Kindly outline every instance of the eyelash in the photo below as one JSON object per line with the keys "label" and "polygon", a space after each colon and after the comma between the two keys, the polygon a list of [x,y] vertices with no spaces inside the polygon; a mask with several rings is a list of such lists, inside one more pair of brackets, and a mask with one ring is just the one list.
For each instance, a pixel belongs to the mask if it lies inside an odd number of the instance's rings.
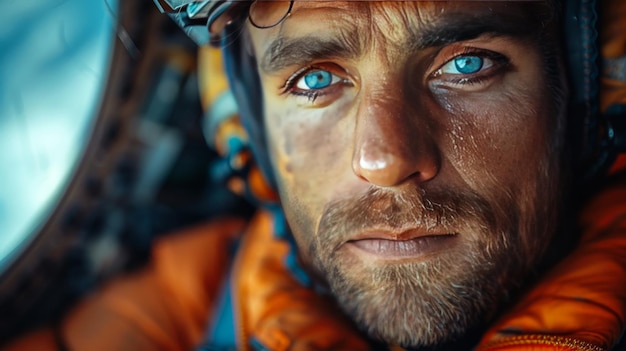
{"label": "eyelash", "polygon": [[329,89],[337,88],[336,85],[352,86],[349,80],[343,78],[340,82],[323,89],[309,90],[300,90],[296,88],[297,82],[307,74],[316,70],[326,70],[331,72],[335,71],[323,65],[311,65],[300,69],[290,76],[280,88],[281,90],[281,95],[288,94],[295,96],[302,96],[307,97],[308,101],[312,103],[319,97],[329,94]]}
{"label": "eyelash", "polygon": [[[480,84],[484,82],[495,74],[506,68],[510,65],[510,60],[505,56],[496,52],[488,50],[472,48],[464,48],[461,51],[455,54],[436,69],[429,77],[429,79],[435,79],[445,75],[441,70],[445,65],[458,58],[464,56],[475,56],[492,60],[493,66],[486,69],[487,73],[481,71],[465,75],[455,74],[456,77],[445,80],[439,85],[471,86]],[[307,98],[310,103],[314,102],[320,97],[329,94],[329,90],[338,88],[337,85],[352,86],[349,80],[344,79],[340,82],[323,89],[309,90],[300,90],[295,87],[298,81],[303,78],[306,74],[316,70],[326,70],[333,71],[322,65],[311,65],[300,69],[290,76],[280,88],[281,92],[280,95],[289,94],[293,96],[302,96]]]}
{"label": "eyelash", "polygon": [[454,75],[455,77],[447,79],[444,84],[451,84],[459,86],[468,86],[477,85],[484,82],[496,74],[509,67],[510,65],[510,60],[505,56],[499,53],[492,51],[483,49],[469,48],[465,47],[459,52],[454,54],[451,58],[447,60],[434,71],[429,77],[429,79],[435,79],[447,74],[441,73],[441,69],[447,64],[456,59],[463,56],[475,56],[488,59],[493,62],[493,66],[486,69],[486,73],[481,71],[465,75],[460,74]]}

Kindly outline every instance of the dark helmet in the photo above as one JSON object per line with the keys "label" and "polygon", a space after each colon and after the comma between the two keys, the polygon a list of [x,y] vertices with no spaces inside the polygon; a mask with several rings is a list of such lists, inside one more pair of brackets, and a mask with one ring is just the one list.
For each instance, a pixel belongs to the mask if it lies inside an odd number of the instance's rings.
{"label": "dark helmet", "polygon": [[[599,105],[600,91],[600,70],[603,63],[599,49],[598,0],[565,0],[561,6],[565,59],[569,84],[568,124],[572,130],[572,137],[580,141],[573,150],[578,168],[579,180],[587,182],[605,173],[621,152],[626,152],[626,105],[613,105],[601,114]],[[161,11],[169,14],[198,45],[213,45],[222,47],[225,67],[231,89],[238,104],[241,121],[249,135],[252,151],[259,166],[272,185],[274,181],[266,148],[262,116],[263,102],[258,93],[260,85],[255,58],[242,49],[238,34],[243,22],[248,16],[255,1],[247,0],[216,1],[206,0],[154,0]],[[253,25],[262,28],[274,26],[288,16],[293,5],[292,1],[283,1],[283,9],[275,19],[250,19]]]}

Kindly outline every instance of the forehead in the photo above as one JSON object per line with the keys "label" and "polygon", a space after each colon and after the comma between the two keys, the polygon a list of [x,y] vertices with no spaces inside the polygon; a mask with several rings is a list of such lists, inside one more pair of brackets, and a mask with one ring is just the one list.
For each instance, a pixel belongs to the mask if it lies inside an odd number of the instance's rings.
{"label": "forehead", "polygon": [[319,1],[315,0],[277,1],[256,1],[252,7],[250,15],[259,21],[266,21],[270,19],[279,19],[290,9],[288,19],[300,21],[314,20],[318,22],[316,28],[322,28],[323,24],[329,22],[343,22],[347,25],[351,24],[355,25],[370,24],[373,20],[379,24],[389,23],[394,24],[408,24],[452,20],[456,18],[475,18],[489,16],[505,16],[509,18],[523,18],[532,15],[533,9],[538,10],[551,2],[544,0],[508,0],[486,1],[459,0],[445,1],[365,1],[361,0],[343,1]]}
{"label": "forehead", "polygon": [[[290,57],[336,56],[337,52],[344,56],[356,57],[369,54],[373,50],[393,56],[402,53],[417,53],[424,49],[439,47],[484,36],[491,37],[506,36],[538,43],[551,20],[552,14],[550,3],[545,1],[295,1],[289,15],[277,25],[262,29],[249,26],[257,54],[261,55],[261,67],[268,72],[277,70],[291,62]],[[251,8],[250,18],[255,21],[265,18],[281,19],[289,7],[289,1],[261,1]]]}
{"label": "forehead", "polygon": [[[314,35],[328,35],[348,37],[358,37],[360,43],[369,42],[379,33],[384,34],[385,40],[404,45],[408,37],[412,40],[421,38],[430,39],[443,36],[459,37],[459,32],[466,33],[465,36],[476,36],[490,33],[517,36],[530,36],[539,32],[544,28],[552,12],[549,1],[514,1],[510,0],[490,1],[309,1],[294,1],[289,15],[276,26],[263,30],[262,41],[269,41],[277,37],[292,37]],[[289,8],[289,1],[259,1],[251,8],[250,17],[256,22],[266,19],[274,20],[282,18]]]}

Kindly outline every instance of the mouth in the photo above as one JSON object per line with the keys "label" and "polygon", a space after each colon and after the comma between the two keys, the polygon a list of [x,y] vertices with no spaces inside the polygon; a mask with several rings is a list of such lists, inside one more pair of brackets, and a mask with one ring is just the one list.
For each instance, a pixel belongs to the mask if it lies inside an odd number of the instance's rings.
{"label": "mouth", "polygon": [[385,231],[376,231],[364,233],[359,235],[355,238],[344,243],[344,248],[351,251],[360,256],[365,256],[364,259],[393,260],[417,260],[422,259],[440,252],[451,250],[456,245],[457,239],[456,233],[427,233],[417,230],[409,230],[401,233],[396,233]]}

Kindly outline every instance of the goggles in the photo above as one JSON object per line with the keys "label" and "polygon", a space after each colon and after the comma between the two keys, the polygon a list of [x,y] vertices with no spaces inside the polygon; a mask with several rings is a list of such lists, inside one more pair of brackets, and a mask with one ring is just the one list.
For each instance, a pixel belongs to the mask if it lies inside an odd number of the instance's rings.
{"label": "goggles", "polygon": [[293,0],[288,1],[282,0],[267,0],[263,1],[243,0],[220,1],[210,0],[154,0],[159,10],[170,15],[198,45],[214,44],[219,43],[219,36],[223,29],[230,21],[229,17],[224,15],[228,12],[237,12],[236,9],[248,10],[247,14],[251,24],[258,28],[271,28],[282,22],[291,12],[293,5]]}

